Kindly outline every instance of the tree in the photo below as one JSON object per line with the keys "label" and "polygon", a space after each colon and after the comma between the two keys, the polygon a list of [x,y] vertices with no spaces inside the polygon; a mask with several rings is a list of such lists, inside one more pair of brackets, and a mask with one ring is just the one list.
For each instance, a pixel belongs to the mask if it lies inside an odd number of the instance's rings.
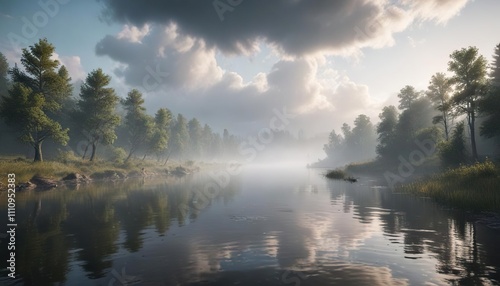
{"label": "tree", "polygon": [[116,138],[115,129],[120,122],[120,116],[115,112],[119,99],[113,88],[107,87],[111,81],[111,77],[103,73],[102,69],[98,69],[90,72],[81,88],[80,99],[77,103],[77,110],[74,118],[82,129],[82,132],[92,147],[90,161],[94,160],[98,143],[103,145],[112,144]]}
{"label": "tree", "polygon": [[10,70],[10,72],[13,82],[19,82],[30,88],[33,92],[42,94],[45,100],[44,112],[55,112],[61,109],[62,105],[71,95],[71,85],[69,85],[69,78],[65,67],[59,67],[59,61],[52,59],[55,50],[54,46],[45,39],[41,39],[31,47],[22,50],[21,62],[26,72],[21,71],[17,66]]}
{"label": "tree", "polygon": [[59,143],[65,145],[69,139],[67,129],[63,129],[59,123],[49,118],[45,111],[46,103],[44,96],[40,93],[36,93],[21,83],[17,82],[9,91],[9,96],[3,98],[2,104],[0,107],[0,114],[7,124],[14,126],[19,134],[20,141],[28,143],[34,148],[35,152],[34,162],[43,161],[41,145],[45,139],[50,138]]}
{"label": "tree", "polygon": [[467,162],[467,152],[465,144],[464,123],[460,121],[456,126],[454,130],[450,141],[442,143],[439,147],[439,153],[442,163],[444,167],[455,167],[459,165]]}
{"label": "tree", "polygon": [[212,144],[213,138],[213,134],[212,130],[208,124],[205,124],[202,131],[202,152],[204,156],[206,156],[211,153],[211,150],[210,149]]}
{"label": "tree", "polygon": [[405,150],[405,148],[413,149],[413,142],[420,129],[427,128],[432,126],[432,118],[435,116],[436,112],[428,98],[424,97],[420,97],[412,103],[410,108],[404,110],[399,116],[396,128],[396,138],[397,144],[396,149]]}
{"label": "tree", "polygon": [[160,108],[155,115],[154,122],[154,126],[153,133],[149,141],[148,146],[144,158],[148,154],[155,153],[159,159],[161,155],[168,146],[169,134],[170,124],[172,119],[172,115],[169,109],[164,108]]}
{"label": "tree", "polygon": [[[9,71],[13,82],[15,86],[9,92],[9,97],[4,99],[1,110],[2,116],[5,120],[15,124],[21,134],[20,140],[31,144],[35,151],[34,161],[43,161],[41,146],[45,139],[50,138],[64,145],[68,142],[68,129],[63,129],[59,123],[53,118],[55,113],[61,109],[63,104],[71,95],[71,86],[69,77],[63,66],[59,67],[59,61],[51,59],[55,49],[46,39],[42,39],[38,42],[28,48],[22,50],[21,62],[25,71],[22,71],[16,66]],[[10,106],[10,110],[5,106]],[[33,99],[32,103],[28,102]]]}
{"label": "tree", "polygon": [[406,85],[403,89],[401,89],[399,95],[398,93],[398,98],[400,98],[399,103],[400,103],[399,108],[401,110],[410,109],[414,101],[420,96],[420,92],[417,92],[413,86]]}
{"label": "tree", "polygon": [[188,122],[188,131],[190,140],[190,145],[189,147],[191,156],[193,157],[197,157],[201,155],[202,141],[202,133],[203,131],[200,123],[195,117]]}
{"label": "tree", "polygon": [[361,113],[354,121],[354,127],[352,131],[352,135],[350,140],[352,145],[350,145],[350,149],[354,150],[353,157],[357,160],[366,159],[374,154],[375,138],[375,133],[374,128],[371,122],[369,117]]}
{"label": "tree", "polygon": [[323,149],[329,158],[331,159],[335,158],[337,152],[340,147],[343,143],[343,137],[339,134],[336,133],[335,130],[332,130],[329,135],[329,139],[327,144],[324,145]]}
{"label": "tree", "polygon": [[145,109],[143,106],[144,100],[141,93],[137,90],[133,89],[122,103],[126,111],[125,124],[128,129],[129,147],[130,145],[129,153],[125,161],[127,162],[137,150],[150,140],[153,133],[154,121],[152,117],[146,114]]}
{"label": "tree", "polygon": [[379,143],[376,148],[376,152],[380,157],[385,159],[391,154],[393,150],[396,134],[396,129],[398,122],[398,115],[396,107],[391,105],[392,106],[385,106],[382,111],[379,115],[380,120],[381,120],[377,127],[376,131],[378,135],[378,139]]}
{"label": "tree", "polygon": [[492,65],[490,66],[491,72],[490,71],[490,76],[492,80],[491,82],[492,86],[500,88],[500,42],[495,48]]}
{"label": "tree", "polygon": [[189,143],[189,135],[187,127],[187,123],[185,118],[182,114],[178,114],[176,122],[173,125],[171,137],[169,141],[169,145],[170,151],[179,157],[183,157]]}
{"label": "tree", "polygon": [[345,140],[349,140],[349,138],[350,138],[352,134],[351,127],[349,124],[345,123],[344,122],[341,128],[342,133]]}
{"label": "tree", "polygon": [[8,76],[8,72],[9,68],[7,60],[4,55],[0,52],[0,98],[3,96],[7,95],[9,84]]}
{"label": "tree", "polygon": [[435,124],[441,123],[443,126],[446,141],[450,140],[449,139],[449,132],[451,121],[453,117],[452,110],[452,103],[450,99],[450,93],[452,90],[452,85],[450,81],[444,73],[437,73],[432,76],[428,88],[427,95],[431,100],[434,104],[435,108],[441,112],[441,114],[434,117],[432,122]]}
{"label": "tree", "polygon": [[460,114],[466,114],[470,135],[471,146],[473,159],[476,161],[478,160],[478,154],[476,145],[475,126],[475,122],[478,109],[478,100],[485,94],[487,86],[486,83],[486,72],[487,60],[481,55],[479,55],[477,47],[468,47],[453,52],[450,56],[451,60],[448,64],[448,70],[454,73],[451,79],[455,86],[456,92],[453,99],[456,106]]}
{"label": "tree", "polygon": [[493,57],[493,62],[490,68],[491,85],[489,91],[485,97],[480,103],[480,110],[485,117],[486,117],[482,124],[480,131],[480,134],[489,138],[500,136],[500,67],[500,44],[498,44],[495,49],[495,53]]}

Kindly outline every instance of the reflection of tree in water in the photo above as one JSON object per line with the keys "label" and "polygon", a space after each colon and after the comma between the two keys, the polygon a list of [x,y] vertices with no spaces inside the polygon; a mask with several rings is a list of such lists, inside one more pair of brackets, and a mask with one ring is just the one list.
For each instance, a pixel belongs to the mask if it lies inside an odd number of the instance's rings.
{"label": "reflection of tree in water", "polygon": [[[16,277],[22,277],[23,285],[45,285],[66,281],[65,277],[69,268],[68,264],[69,256],[69,244],[64,233],[61,230],[60,223],[66,219],[66,208],[63,198],[57,197],[42,198],[42,196],[36,195],[32,195],[27,201],[18,195],[16,209],[16,221],[18,225],[16,232]],[[2,246],[0,250],[1,257],[8,257],[10,251],[2,240]],[[7,267],[6,260],[2,259],[1,268]],[[6,229],[2,228],[0,232],[5,233]],[[8,204],[2,202],[2,207]]]}
{"label": "reflection of tree in water", "polygon": [[[103,182],[66,189],[62,188],[52,191],[23,193],[17,197],[16,218],[18,225],[16,232],[16,276],[22,277],[23,285],[49,285],[66,282],[66,275],[70,270],[71,249],[77,249],[76,257],[89,278],[94,279],[105,277],[107,269],[112,267],[111,255],[117,252],[118,248],[117,242],[121,228],[124,232],[126,239],[124,245],[131,252],[140,250],[143,243],[141,235],[146,228],[153,227],[159,235],[165,235],[175,220],[182,227],[188,219],[194,220],[205,209],[194,209],[192,205],[194,190],[203,188],[207,181],[207,176],[196,176],[180,179],[169,178],[161,182],[157,180],[128,180],[124,182]],[[215,202],[227,203],[233,198],[238,188],[239,180],[235,177],[231,177],[230,185],[218,192],[216,196],[209,199],[206,209]],[[0,199],[0,211],[7,212],[6,195]],[[8,247],[0,247],[0,256],[8,257]],[[1,233],[7,232],[5,223],[0,228]],[[0,265],[4,269],[8,266],[4,259]],[[181,205],[188,206],[187,212],[182,209]]]}
{"label": "reflection of tree in water", "polygon": [[[477,225],[472,222],[470,216],[460,211],[447,211],[430,200],[416,198],[406,195],[390,194],[388,190],[372,189],[368,186],[363,186],[359,184],[351,184],[330,180],[327,185],[330,190],[331,201],[337,203],[343,199],[344,209],[353,204],[353,216],[363,223],[369,222],[375,217],[379,217],[383,223],[383,231],[387,236],[402,235],[405,253],[410,258],[418,258],[424,253],[433,253],[438,261],[436,272],[444,274],[450,274],[458,278],[453,278],[449,281],[461,285],[482,285],[486,277],[498,281],[500,275],[495,271],[489,273],[487,264],[498,266],[499,262],[495,258],[500,248],[489,242],[488,247],[497,249],[489,250],[486,246],[479,244],[477,234]],[[485,241],[491,240],[492,234],[483,236]],[[499,237],[498,231],[494,236]]]}
{"label": "reflection of tree in water", "polygon": [[115,243],[119,233],[119,223],[115,216],[113,205],[112,193],[98,192],[95,188],[93,192],[88,192],[86,196],[82,196],[76,200],[72,200],[68,205],[69,214],[64,226],[65,231],[72,235],[76,249],[80,249],[77,254],[78,260],[83,261],[82,266],[89,278],[94,279],[106,276],[104,270],[112,266],[112,262],[108,257],[117,251],[117,247]]}

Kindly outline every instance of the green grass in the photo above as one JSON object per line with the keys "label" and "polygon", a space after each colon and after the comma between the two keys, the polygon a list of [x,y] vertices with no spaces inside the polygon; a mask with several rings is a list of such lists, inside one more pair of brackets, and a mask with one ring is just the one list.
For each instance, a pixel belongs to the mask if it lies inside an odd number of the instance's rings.
{"label": "green grass", "polygon": [[[64,160],[36,162],[26,159],[11,157],[2,157],[0,160],[0,181],[5,187],[7,174],[14,173],[16,176],[16,183],[27,182],[35,175],[46,177],[58,180],[71,173],[78,173],[98,178],[102,175],[109,173],[126,174],[137,173],[142,174],[143,167],[147,174],[153,173],[164,174],[166,170],[172,170],[182,164],[174,161],[169,162],[166,166],[163,166],[163,162],[159,163],[153,160],[133,160],[126,163],[116,163],[100,160],[94,162],[84,161],[78,158],[65,158]],[[191,167],[194,167],[194,162],[190,162]]]}
{"label": "green grass", "polygon": [[449,170],[426,179],[418,181],[399,187],[399,191],[409,192],[430,197],[440,202],[448,204],[456,207],[475,210],[500,211],[500,168],[490,161],[478,163],[468,166],[462,166],[458,168]]}

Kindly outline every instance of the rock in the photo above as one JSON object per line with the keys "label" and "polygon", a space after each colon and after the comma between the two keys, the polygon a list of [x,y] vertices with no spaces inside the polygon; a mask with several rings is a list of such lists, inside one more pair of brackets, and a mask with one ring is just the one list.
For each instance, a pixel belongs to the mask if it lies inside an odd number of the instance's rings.
{"label": "rock", "polygon": [[113,180],[124,179],[127,177],[123,172],[111,170],[107,170],[103,172],[98,172],[91,175],[91,178],[100,180],[101,179],[106,179]]}
{"label": "rock", "polygon": [[37,189],[48,189],[57,187],[57,184],[55,180],[48,178],[43,177],[36,175],[32,177],[30,181],[31,183],[35,184]]}
{"label": "rock", "polygon": [[71,173],[69,174],[63,178],[61,179],[64,181],[73,181],[78,183],[83,182],[87,182],[91,180],[91,178],[85,175],[77,173]]}
{"label": "rock", "polygon": [[16,191],[25,191],[35,189],[37,186],[34,184],[28,181],[29,182],[21,183],[16,186]]}
{"label": "rock", "polygon": [[179,166],[175,168],[171,173],[174,175],[178,176],[182,176],[186,175],[190,173],[188,169],[181,166]]}
{"label": "rock", "polygon": [[140,172],[135,170],[133,171],[132,171],[127,175],[130,177],[141,177],[144,175]]}

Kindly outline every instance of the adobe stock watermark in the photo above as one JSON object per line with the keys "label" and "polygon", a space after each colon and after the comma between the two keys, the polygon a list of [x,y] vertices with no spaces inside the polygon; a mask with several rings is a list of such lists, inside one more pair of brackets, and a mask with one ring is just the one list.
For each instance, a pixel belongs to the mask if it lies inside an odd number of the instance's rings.
{"label": "adobe stock watermark", "polygon": [[225,18],[224,19],[224,14],[227,12],[233,12],[237,6],[238,6],[244,1],[242,0],[213,0],[212,4],[221,22],[223,22]]}
{"label": "adobe stock watermark", "polygon": [[[209,172],[209,175],[212,180],[206,183],[202,189],[196,189],[190,206],[195,210],[200,211],[207,207],[214,198],[217,197],[222,190],[228,187],[232,176],[236,176],[240,174],[242,170],[242,164],[248,164],[255,160],[259,151],[263,151],[266,147],[274,141],[274,132],[284,130],[290,123],[290,119],[294,118],[296,115],[287,112],[286,107],[281,110],[273,109],[274,116],[270,120],[268,126],[258,131],[257,136],[250,136],[240,144],[238,150],[239,154],[246,159],[242,162],[233,160],[227,163],[226,170]],[[187,217],[190,207],[186,204],[180,204],[179,210],[183,217]]]}
{"label": "adobe stock watermark", "polygon": [[20,28],[20,34],[18,33],[11,32],[6,35],[13,49],[20,46],[28,46],[31,42],[30,40],[36,37],[40,29],[45,27],[49,22],[50,19],[58,15],[60,11],[60,6],[68,3],[72,0],[41,0],[37,2],[40,10],[34,12],[32,16],[29,18],[23,16],[21,20],[23,24]]}
{"label": "adobe stock watermark", "polygon": [[142,81],[142,87],[148,92],[150,92],[158,88],[170,75],[169,73],[160,70],[160,63],[157,63],[155,68],[153,71],[153,68],[149,65],[145,67],[146,73],[143,78]]}
{"label": "adobe stock watermark", "polygon": [[426,139],[421,141],[417,139],[414,142],[418,148],[409,153],[409,154],[406,158],[400,155],[398,158],[399,164],[397,170],[398,175],[393,172],[387,171],[384,173],[384,177],[387,183],[388,187],[392,190],[394,190],[397,183],[404,183],[406,179],[413,175],[417,167],[423,164],[427,158],[431,157],[436,151],[436,142],[430,139]]}
{"label": "adobe stock watermark", "polygon": [[125,267],[122,267],[121,272],[122,273],[118,273],[114,268],[111,273],[113,277],[111,279],[108,283],[107,285],[110,286],[120,286],[137,285],[141,283],[142,283],[142,281],[139,276],[134,276],[128,275],[127,276]]}

